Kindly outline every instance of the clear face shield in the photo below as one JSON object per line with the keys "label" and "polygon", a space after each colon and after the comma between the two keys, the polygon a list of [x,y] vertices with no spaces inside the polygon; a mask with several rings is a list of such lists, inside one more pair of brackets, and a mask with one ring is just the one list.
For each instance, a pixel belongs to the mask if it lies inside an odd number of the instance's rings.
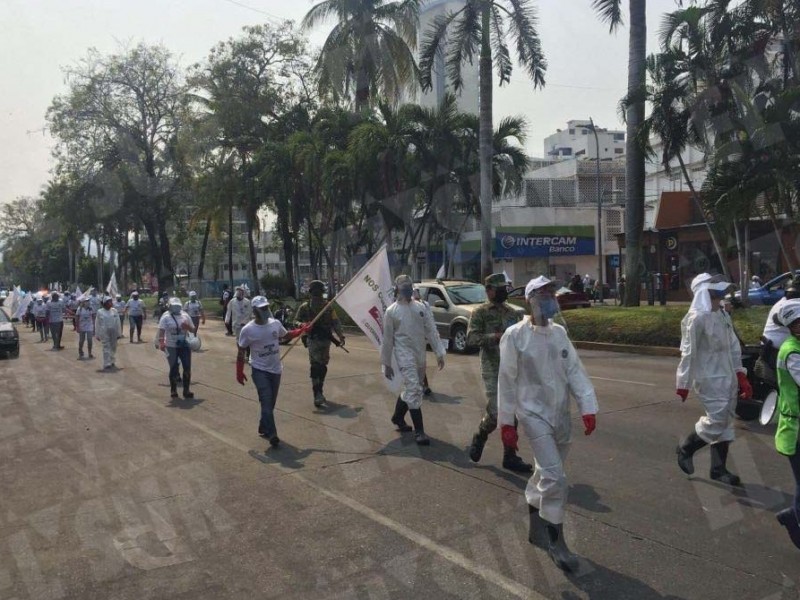
{"label": "clear face shield", "polygon": [[[535,290],[529,295],[528,300],[534,321],[537,326],[548,326],[551,320],[561,316],[559,305],[555,295],[555,286],[549,285]],[[563,325],[563,318],[558,319]]]}

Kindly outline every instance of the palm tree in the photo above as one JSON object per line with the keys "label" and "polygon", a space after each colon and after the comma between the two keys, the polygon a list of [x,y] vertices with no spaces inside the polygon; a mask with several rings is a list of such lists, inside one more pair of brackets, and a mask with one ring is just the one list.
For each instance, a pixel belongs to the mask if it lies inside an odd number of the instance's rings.
{"label": "palm tree", "polygon": [[[645,151],[637,141],[638,135],[645,118],[645,102],[643,96],[646,80],[646,0],[629,0],[629,17],[630,21],[628,79],[626,98],[637,98],[636,101],[628,103],[625,114],[627,128],[626,143],[626,208],[625,231],[626,260],[625,273],[627,283],[626,290],[636,292],[627,294],[622,303],[627,306],[638,306],[642,257],[642,237],[644,225],[645,181]],[[598,12],[602,20],[608,23],[612,33],[622,24],[622,0],[593,0],[593,6]]]}
{"label": "palm tree", "polygon": [[493,131],[492,114],[493,68],[497,69],[500,85],[509,82],[513,68],[512,52],[508,43],[510,37],[515,44],[516,59],[532,79],[534,87],[543,86],[546,64],[536,26],[536,16],[530,0],[466,0],[461,9],[437,17],[425,37],[420,54],[420,81],[423,89],[432,89],[432,74],[436,57],[440,53],[445,53],[447,74],[457,92],[464,86],[460,71],[465,61],[471,64],[475,55],[479,55],[479,121],[481,232],[481,276],[486,276],[493,271],[492,246],[492,141]]}
{"label": "palm tree", "polygon": [[322,0],[310,9],[302,21],[302,28],[311,29],[334,16],[338,21],[325,41],[316,66],[321,91],[337,100],[348,97],[354,87],[356,111],[362,111],[379,95],[396,102],[404,88],[416,79],[417,70],[413,52],[416,47],[419,4],[421,0]]}

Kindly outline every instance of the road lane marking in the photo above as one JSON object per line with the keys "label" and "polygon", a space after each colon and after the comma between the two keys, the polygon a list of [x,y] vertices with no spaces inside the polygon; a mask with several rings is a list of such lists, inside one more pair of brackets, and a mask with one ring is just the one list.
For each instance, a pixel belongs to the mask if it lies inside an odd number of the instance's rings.
{"label": "road lane marking", "polygon": [[[462,554],[425,536],[379,512],[343,494],[326,488],[297,473],[292,476],[308,486],[346,507],[351,509],[377,524],[389,529],[420,547],[433,553],[458,567],[479,577],[485,581],[500,588],[516,597],[531,600],[547,600],[547,598],[534,590],[515,581],[496,571],[474,561]],[[166,412],[219,441],[250,456],[251,448],[191,418],[174,412],[158,400],[149,397],[136,390],[132,390],[140,399]]]}
{"label": "road lane marking", "polygon": [[595,376],[590,376],[590,379],[594,379],[599,380],[611,382],[625,383],[634,385],[638,385],[650,387],[658,387],[657,384],[642,382],[633,381],[625,380]]}

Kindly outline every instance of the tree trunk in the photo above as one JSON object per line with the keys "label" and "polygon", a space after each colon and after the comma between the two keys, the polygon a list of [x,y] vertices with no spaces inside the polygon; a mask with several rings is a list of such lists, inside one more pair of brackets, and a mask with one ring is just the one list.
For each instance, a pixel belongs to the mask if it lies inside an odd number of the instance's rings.
{"label": "tree trunk", "polygon": [[[645,103],[643,99],[629,105],[626,111],[627,130],[626,135],[626,219],[625,227],[626,259],[625,275],[626,279],[626,296],[623,300],[624,306],[639,306],[641,275],[643,270],[642,249],[642,237],[644,225],[645,181],[645,153],[637,142],[637,135],[644,121],[645,115]],[[646,0],[630,0],[630,23],[628,77],[627,96],[632,97],[639,95],[646,82]]]}
{"label": "tree trunk", "polygon": [[297,298],[296,280],[293,242],[293,238],[289,222],[288,205],[285,201],[279,200],[276,207],[278,214],[278,226],[282,243],[287,278],[289,282],[288,295],[293,298]]}
{"label": "tree trunk", "polygon": [[257,263],[257,255],[255,243],[253,236],[253,231],[256,220],[253,215],[248,214],[246,219],[247,237],[251,275],[253,280],[253,286],[252,295],[260,295],[260,284],[258,280]]}
{"label": "tree trunk", "polygon": [[231,199],[228,214],[228,259],[229,281],[230,288],[233,289],[233,217],[233,202]]}
{"label": "tree trunk", "polygon": [[731,281],[730,275],[727,263],[726,255],[723,255],[716,235],[707,217],[704,209],[690,177],[682,156],[678,153],[678,161],[685,180],[689,188],[694,202],[699,212],[702,217],[707,228],[720,263],[724,275],[727,281]]}
{"label": "tree trunk", "polygon": [[370,98],[369,77],[366,71],[363,67],[359,67],[356,76],[355,112],[360,112],[369,107]]}
{"label": "tree trunk", "polygon": [[[175,287],[174,272],[171,260],[170,245],[169,238],[167,234],[165,220],[162,215],[158,223],[158,236],[160,259],[160,268],[157,272],[158,276],[160,289],[169,289]],[[163,284],[167,287],[162,288]]]}
{"label": "tree trunk", "polygon": [[493,129],[492,114],[492,88],[493,84],[492,69],[492,52],[490,40],[491,33],[490,26],[490,7],[487,2],[482,9],[482,20],[481,31],[482,39],[479,69],[479,145],[480,179],[481,231],[481,276],[482,280],[493,272],[494,266],[492,254],[492,136]]}
{"label": "tree trunk", "polygon": [[204,275],[205,260],[208,247],[208,243],[211,227],[211,218],[207,218],[202,241],[197,276],[200,283],[202,282]]}

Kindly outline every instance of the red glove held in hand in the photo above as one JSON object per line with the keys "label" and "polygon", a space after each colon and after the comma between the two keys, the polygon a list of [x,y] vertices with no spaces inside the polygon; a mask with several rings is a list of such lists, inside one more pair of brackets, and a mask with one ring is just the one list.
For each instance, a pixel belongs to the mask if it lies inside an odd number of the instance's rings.
{"label": "red glove held in hand", "polygon": [[307,335],[311,328],[310,324],[301,324],[301,326],[295,329],[289,330],[287,333],[287,337],[290,339],[295,339],[295,338],[303,335]]}
{"label": "red glove held in hand", "polygon": [[583,421],[585,429],[585,435],[589,435],[595,430],[596,426],[596,414],[588,414],[581,417]]}
{"label": "red glove held in hand", "polygon": [[512,425],[503,425],[501,428],[501,436],[504,447],[510,448],[518,451],[518,434],[516,428]]}
{"label": "red glove held in hand", "polygon": [[237,360],[236,367],[236,378],[238,383],[244,385],[247,379],[244,373],[244,360]]}
{"label": "red glove held in hand", "polygon": [[676,393],[681,399],[684,403],[687,398],[689,391],[690,390],[684,389],[678,389],[677,388]]}
{"label": "red glove held in hand", "polygon": [[740,397],[745,400],[751,399],[753,394],[753,390],[751,385],[745,373],[737,372],[737,378],[739,386]]}

